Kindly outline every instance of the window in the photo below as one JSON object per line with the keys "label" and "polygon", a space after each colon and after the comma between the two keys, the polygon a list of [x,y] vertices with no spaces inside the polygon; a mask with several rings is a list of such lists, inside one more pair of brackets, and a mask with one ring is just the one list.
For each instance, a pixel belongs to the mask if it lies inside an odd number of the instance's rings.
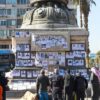
{"label": "window", "polygon": [[0,0],[0,4],[6,4],[6,0]]}
{"label": "window", "polygon": [[6,15],[6,10],[4,9],[0,9],[0,16],[2,16]]}
{"label": "window", "polygon": [[11,15],[11,9],[7,9],[7,15]]}
{"label": "window", "polygon": [[16,16],[17,14],[17,10],[15,9],[11,9],[11,14],[12,16]]}
{"label": "window", "polygon": [[6,3],[9,4],[16,4],[16,0],[6,0]]}
{"label": "window", "polygon": [[18,9],[17,12],[17,16],[21,16],[21,15],[25,14],[26,10],[27,9]]}
{"label": "window", "polygon": [[0,26],[6,26],[6,21],[2,21],[4,20],[0,21]]}
{"label": "window", "polygon": [[28,2],[28,0],[17,0],[17,4],[27,4]]}
{"label": "window", "polygon": [[0,45],[0,49],[9,49],[9,45]]}
{"label": "window", "polygon": [[7,15],[16,16],[17,14],[16,10],[17,11],[18,10],[14,9],[7,9]]}
{"label": "window", "polygon": [[7,20],[7,26],[15,26],[16,24],[16,20]]}
{"label": "window", "polygon": [[6,37],[6,30],[0,30],[0,38],[2,38]]}
{"label": "window", "polygon": [[17,19],[17,28],[19,25],[20,27],[22,23],[22,19]]}

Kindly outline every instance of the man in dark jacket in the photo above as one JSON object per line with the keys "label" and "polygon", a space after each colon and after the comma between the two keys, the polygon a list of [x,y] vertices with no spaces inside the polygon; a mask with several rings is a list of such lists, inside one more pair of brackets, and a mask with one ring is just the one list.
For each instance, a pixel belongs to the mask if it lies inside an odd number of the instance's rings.
{"label": "man in dark jacket", "polygon": [[49,79],[45,74],[45,70],[43,68],[40,73],[40,76],[37,78],[36,83],[36,90],[39,95],[39,100],[48,100],[48,93],[47,91],[49,84],[50,86]]}
{"label": "man in dark jacket", "polygon": [[[69,72],[65,75],[64,80],[64,94],[65,100],[73,100],[74,99],[73,95],[74,89],[74,75],[73,77],[70,73],[70,70],[67,71]],[[67,97],[66,98],[66,96],[67,96]]]}
{"label": "man in dark jacket", "polygon": [[59,75],[59,71],[60,70],[56,69],[54,70],[54,74],[51,79],[51,84],[52,92],[52,96],[53,100],[63,100],[62,91],[63,93],[64,80],[63,76]]}
{"label": "man in dark jacket", "polygon": [[77,98],[77,100],[81,100],[79,99],[84,100],[85,96],[85,90],[86,90],[88,86],[88,82],[87,81],[81,74],[80,72],[77,77],[75,79],[75,90]]}

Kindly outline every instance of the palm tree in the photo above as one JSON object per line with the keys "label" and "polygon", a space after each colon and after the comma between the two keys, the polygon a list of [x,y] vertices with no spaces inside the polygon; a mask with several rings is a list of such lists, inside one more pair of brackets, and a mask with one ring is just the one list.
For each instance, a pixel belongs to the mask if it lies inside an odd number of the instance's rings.
{"label": "palm tree", "polygon": [[88,29],[88,18],[90,10],[90,6],[91,4],[95,4],[96,6],[96,3],[92,0],[73,0],[74,4],[81,6],[80,7],[80,22],[81,26],[80,24],[81,28],[83,25],[82,18],[83,20],[82,15],[84,16],[84,26],[86,29],[87,31]]}

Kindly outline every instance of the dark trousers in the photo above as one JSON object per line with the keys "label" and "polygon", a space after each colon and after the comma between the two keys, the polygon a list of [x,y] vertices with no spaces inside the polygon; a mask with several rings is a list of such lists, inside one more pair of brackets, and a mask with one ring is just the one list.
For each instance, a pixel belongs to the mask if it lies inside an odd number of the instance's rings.
{"label": "dark trousers", "polygon": [[80,90],[76,91],[77,100],[84,100],[85,96],[85,90]]}
{"label": "dark trousers", "polygon": [[65,95],[64,100],[74,100],[73,92],[73,88],[71,87],[65,87],[65,92],[64,97]]}
{"label": "dark trousers", "polygon": [[97,84],[93,84],[93,93],[92,100],[100,100],[100,86]]}
{"label": "dark trousers", "polygon": [[55,100],[63,100],[62,91],[60,90],[53,90],[52,95],[52,99]]}

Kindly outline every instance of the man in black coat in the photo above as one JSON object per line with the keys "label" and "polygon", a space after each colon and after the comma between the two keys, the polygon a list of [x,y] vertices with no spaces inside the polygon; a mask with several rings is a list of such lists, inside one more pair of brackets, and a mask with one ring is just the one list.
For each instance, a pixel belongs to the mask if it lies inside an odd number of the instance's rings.
{"label": "man in black coat", "polygon": [[86,90],[88,86],[88,82],[87,81],[81,74],[82,73],[78,73],[78,76],[76,76],[75,81],[75,90],[77,98],[77,100],[81,100],[79,99],[84,100],[85,96],[85,90]]}
{"label": "man in black coat", "polygon": [[62,91],[63,93],[64,80],[63,76],[59,75],[59,70],[57,68],[54,70],[54,74],[51,79],[51,84],[52,92],[52,96],[53,100],[63,100],[63,96],[62,93],[63,95]]}
{"label": "man in black coat", "polygon": [[74,88],[74,82],[75,84],[74,78],[75,80],[74,75],[73,77],[70,73],[70,70],[67,71],[69,72],[65,75],[64,80],[64,94],[65,100],[73,100],[74,96],[73,98]]}

